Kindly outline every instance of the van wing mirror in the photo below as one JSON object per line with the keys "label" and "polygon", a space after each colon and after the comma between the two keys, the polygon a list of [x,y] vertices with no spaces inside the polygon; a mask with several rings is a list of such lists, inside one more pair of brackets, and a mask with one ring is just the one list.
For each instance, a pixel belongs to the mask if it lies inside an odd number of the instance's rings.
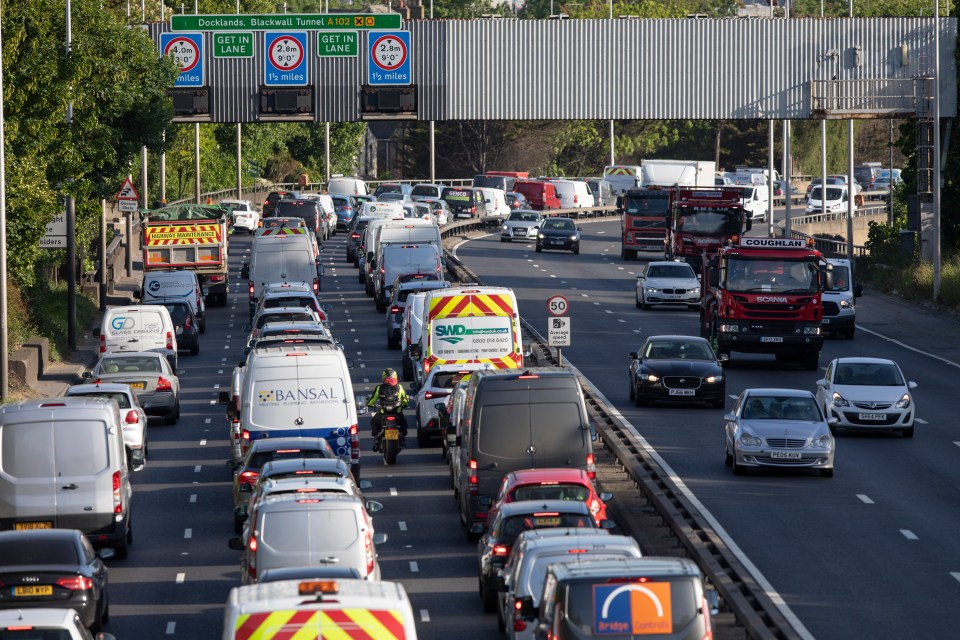
{"label": "van wing mirror", "polygon": [[142,292],[138,289],[137,289],[132,292],[132,297],[137,300],[140,300],[142,297]]}
{"label": "van wing mirror", "polygon": [[92,371],[85,371],[81,373],[81,378],[84,379],[89,379],[93,377]]}
{"label": "van wing mirror", "polygon": [[376,513],[382,510],[384,505],[377,501],[371,500],[365,501],[365,507],[368,513]]}
{"label": "van wing mirror", "polygon": [[408,353],[411,359],[415,360],[419,360],[421,357],[421,348],[419,344],[411,344],[408,348]]}
{"label": "van wing mirror", "polygon": [[101,336],[101,332],[99,328],[94,328],[93,332],[93,336],[98,338]]}
{"label": "van wing mirror", "polygon": [[233,550],[242,551],[244,550],[244,546],[243,541],[241,537],[237,536],[238,537],[233,537],[228,540],[228,547]]}
{"label": "van wing mirror", "polygon": [[381,545],[386,543],[388,539],[387,534],[383,533],[375,533],[373,536],[373,541],[374,545]]}
{"label": "van wing mirror", "polygon": [[863,294],[863,284],[855,284],[854,287],[854,297],[861,297]]}

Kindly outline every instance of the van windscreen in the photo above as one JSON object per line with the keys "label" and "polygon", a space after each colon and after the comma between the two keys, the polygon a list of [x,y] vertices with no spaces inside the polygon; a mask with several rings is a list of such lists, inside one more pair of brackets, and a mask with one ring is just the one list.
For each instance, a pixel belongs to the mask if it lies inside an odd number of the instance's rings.
{"label": "van windscreen", "polygon": [[[638,580],[634,582],[627,578],[613,578],[602,582],[584,581],[570,584],[564,597],[567,623],[591,636],[616,637],[628,637],[641,634],[646,638],[662,637],[679,633],[696,620],[700,603],[697,602],[693,576],[673,578],[652,578],[642,583]],[[636,598],[624,593],[624,587],[641,592],[645,597]],[[663,610],[663,616],[658,616],[658,609]]]}

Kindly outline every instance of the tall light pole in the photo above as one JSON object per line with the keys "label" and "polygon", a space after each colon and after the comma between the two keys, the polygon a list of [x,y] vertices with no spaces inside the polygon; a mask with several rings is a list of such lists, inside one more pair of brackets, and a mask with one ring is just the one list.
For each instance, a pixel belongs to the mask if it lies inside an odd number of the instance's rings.
{"label": "tall light pole", "polygon": [[[68,345],[71,350],[77,349],[76,321],[76,231],[75,204],[73,195],[68,192],[65,201],[65,207],[67,263],[66,269],[68,290],[67,291],[67,329]],[[72,21],[71,0],[66,0],[65,6],[66,14],[66,53],[68,60],[71,56],[72,44]],[[66,123],[69,130],[72,124],[73,107],[72,99],[68,98],[66,113]],[[72,183],[74,178],[70,177],[67,182]],[[2,353],[2,357],[6,358],[6,353]],[[68,91],[72,91],[72,87],[68,87]]]}
{"label": "tall light pole", "polygon": [[[768,220],[768,237],[774,237],[773,184],[773,179],[775,168],[774,146],[775,142],[775,122],[772,118],[768,120]],[[774,3],[770,1],[770,23],[768,33],[768,59],[774,60],[773,49]],[[773,66],[771,63],[768,67],[768,81],[771,93],[773,86]],[[785,187],[785,197],[789,199],[790,195]],[[769,100],[772,105],[772,92]]]}
{"label": "tall light pole", "polygon": [[[8,317],[7,294],[6,210],[5,191],[5,144],[3,102],[3,78],[0,72],[0,353],[4,357],[0,357],[0,402],[6,402],[8,398],[8,359],[6,355],[8,351]],[[2,28],[0,28],[0,69],[3,69],[2,58]]]}
{"label": "tall light pole", "polygon": [[935,0],[936,5],[934,23],[934,42],[935,52],[934,75],[934,95],[933,99],[934,119],[933,127],[934,149],[933,188],[933,207],[934,211],[933,230],[933,299],[935,303],[939,298],[941,279],[941,156],[940,123],[940,41],[939,0]]}
{"label": "tall light pole", "polygon": [[[853,219],[855,200],[854,159],[854,123],[852,117],[848,122],[848,173],[847,177],[848,193],[846,231],[847,239],[846,256],[852,266],[854,257],[853,242]],[[850,73],[851,87],[856,73],[856,59],[851,61]],[[848,4],[849,10],[849,17],[853,18],[853,0],[849,0]],[[822,200],[825,200],[826,185],[822,185],[821,192]]]}
{"label": "tall light pole", "polygon": [[[610,157],[610,165],[615,165],[615,148],[614,125],[614,120],[610,118],[609,125],[609,135]],[[612,23],[613,17],[613,0],[609,0],[608,5],[608,18]]]}

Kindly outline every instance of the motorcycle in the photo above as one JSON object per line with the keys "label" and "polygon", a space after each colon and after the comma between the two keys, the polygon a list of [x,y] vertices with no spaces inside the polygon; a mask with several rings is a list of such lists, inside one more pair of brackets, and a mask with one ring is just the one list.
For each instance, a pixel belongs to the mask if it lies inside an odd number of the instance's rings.
{"label": "motorcycle", "polygon": [[402,409],[398,404],[389,404],[381,403],[379,410],[382,429],[379,438],[380,447],[385,463],[391,465],[395,464],[399,453],[404,447],[404,437],[401,433],[398,415]]}

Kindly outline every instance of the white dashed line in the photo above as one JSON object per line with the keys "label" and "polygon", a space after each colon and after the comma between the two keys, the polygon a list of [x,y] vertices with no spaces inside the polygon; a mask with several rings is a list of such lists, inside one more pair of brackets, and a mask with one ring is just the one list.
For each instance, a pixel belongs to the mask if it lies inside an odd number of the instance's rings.
{"label": "white dashed line", "polygon": [[224,348],[226,350],[228,350],[230,348],[229,345],[225,345]]}
{"label": "white dashed line", "polygon": [[857,498],[866,504],[874,504],[874,501],[864,494],[857,494]]}
{"label": "white dashed line", "polygon": [[397,489],[392,487],[389,490],[391,496],[397,496],[398,494]]}
{"label": "white dashed line", "polygon": [[207,442],[207,440],[205,439],[201,439],[199,443],[200,446],[206,446]]}
{"label": "white dashed line", "polygon": [[192,503],[196,503],[197,501],[197,494],[191,494],[189,498],[189,502]]}
{"label": "white dashed line", "polygon": [[598,306],[602,303],[598,302],[594,302],[592,303],[596,306]]}
{"label": "white dashed line", "polygon": [[215,384],[214,386],[214,390],[216,390],[220,388],[220,384]]}
{"label": "white dashed line", "polygon": [[411,573],[415,573],[419,572],[418,562],[414,561],[410,561],[409,564]]}
{"label": "white dashed line", "polygon": [[215,405],[217,404],[217,400],[210,400],[209,404],[211,405]]}
{"label": "white dashed line", "polygon": [[205,420],[205,424],[210,424],[211,422],[211,418],[206,418]]}
{"label": "white dashed line", "polygon": [[921,424],[929,424],[928,422],[924,420],[919,418],[915,418],[914,421],[915,422]]}
{"label": "white dashed line", "polygon": [[627,322],[623,319],[618,319],[618,322],[623,323]]}
{"label": "white dashed line", "polygon": [[192,537],[192,528],[186,528],[184,534],[184,539],[191,539]]}
{"label": "white dashed line", "polygon": [[176,576],[176,580],[174,581],[178,584],[180,584],[184,583],[185,579],[185,573],[178,573]]}
{"label": "white dashed line", "polygon": [[[421,609],[419,610],[421,622],[430,622],[430,617],[429,613],[427,609]],[[960,574],[954,574],[957,579],[960,580]]]}
{"label": "white dashed line", "polygon": [[400,530],[403,531],[407,531],[407,525],[405,521],[399,521],[398,524]]}
{"label": "white dashed line", "polygon": [[[604,309],[605,313],[612,314],[615,312],[613,311],[608,309]],[[594,304],[599,304],[597,303],[596,303]]]}
{"label": "white dashed line", "polygon": [[906,539],[911,540],[918,540],[918,537],[913,532],[909,530],[901,529],[900,532]]}
{"label": "white dashed line", "polygon": [[194,468],[194,472],[196,473],[200,473],[202,468],[202,465],[196,465]]}
{"label": "white dashed line", "polygon": [[168,635],[172,635],[175,633],[176,623],[175,621],[171,621],[167,623],[165,634]]}
{"label": "white dashed line", "polygon": [[736,400],[738,396],[730,393],[728,397],[734,400]]}
{"label": "white dashed line", "polygon": [[586,298],[590,296],[589,295],[584,293],[585,294],[581,294],[581,296]]}

